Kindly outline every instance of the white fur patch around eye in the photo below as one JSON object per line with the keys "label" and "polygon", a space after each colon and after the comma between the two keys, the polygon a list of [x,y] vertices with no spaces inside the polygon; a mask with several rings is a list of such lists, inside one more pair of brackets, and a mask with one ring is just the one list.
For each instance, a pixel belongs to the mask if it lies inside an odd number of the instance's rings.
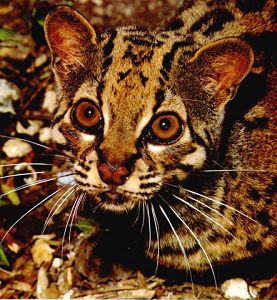
{"label": "white fur patch around eye", "polygon": [[148,150],[155,153],[161,153],[162,151],[166,150],[167,147],[164,145],[160,145],[148,144]]}
{"label": "white fur patch around eye", "polygon": [[93,142],[95,140],[95,136],[93,135],[82,133],[81,132],[81,137],[84,142]]}
{"label": "white fur patch around eye", "polygon": [[202,167],[203,164],[206,158],[206,152],[204,147],[199,145],[196,146],[197,150],[192,153],[185,156],[183,160],[179,161],[183,164],[186,164],[193,165],[194,168],[198,168]]}
{"label": "white fur patch around eye", "polygon": [[149,122],[152,116],[152,113],[149,113],[143,117],[140,121],[137,126],[136,133],[136,138],[138,138],[141,134],[141,133],[145,127]]}
{"label": "white fur patch around eye", "polygon": [[103,129],[104,136],[105,136],[108,130],[110,121],[110,115],[109,110],[106,103],[104,103],[102,107],[102,113],[104,121],[104,131]]}

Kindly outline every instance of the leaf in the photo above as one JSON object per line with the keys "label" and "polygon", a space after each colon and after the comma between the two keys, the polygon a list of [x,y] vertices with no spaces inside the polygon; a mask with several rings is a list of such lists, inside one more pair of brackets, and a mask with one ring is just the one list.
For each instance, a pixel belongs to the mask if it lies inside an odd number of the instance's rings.
{"label": "leaf", "polygon": [[85,219],[78,221],[75,225],[78,229],[85,233],[89,233],[92,232],[93,228],[94,228],[96,223],[91,219]]}
{"label": "leaf", "polygon": [[37,21],[39,25],[44,26],[44,18],[40,18],[42,19],[38,19]]}
{"label": "leaf", "polygon": [[10,202],[6,200],[2,199],[0,199],[0,207],[2,207],[10,205]]}
{"label": "leaf", "polygon": [[4,194],[9,192],[10,193],[6,195],[6,196],[11,203],[12,204],[16,206],[18,206],[20,203],[20,199],[17,193],[15,192],[11,192],[14,188],[4,184],[2,184],[1,187],[1,189]]}
{"label": "leaf", "polygon": [[0,28],[0,41],[5,41],[9,39],[15,35],[16,33],[13,31],[9,29],[4,28]]}
{"label": "leaf", "polygon": [[10,266],[10,264],[4,252],[4,248],[3,250],[2,246],[0,246],[0,265],[3,266]]}

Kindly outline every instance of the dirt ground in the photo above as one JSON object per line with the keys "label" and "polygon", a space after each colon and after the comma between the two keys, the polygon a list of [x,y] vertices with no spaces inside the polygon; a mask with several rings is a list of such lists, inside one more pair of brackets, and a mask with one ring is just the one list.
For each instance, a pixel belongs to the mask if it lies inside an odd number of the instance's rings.
{"label": "dirt ground", "polygon": [[[149,28],[163,27],[175,14],[180,4],[180,0],[77,0],[73,1],[1,0],[0,5],[0,193],[0,237],[1,241],[0,254],[0,299],[25,298],[61,298],[65,299],[76,298],[80,299],[101,298],[133,298],[224,299],[224,292],[229,285],[235,284],[243,286],[248,295],[261,299],[277,299],[276,288],[276,278],[271,276],[257,280],[250,280],[235,279],[216,288],[212,285],[192,284],[188,282],[182,283],[156,277],[148,277],[140,272],[134,272],[126,275],[124,279],[104,278],[102,282],[96,283],[80,277],[74,267],[74,243],[85,234],[94,228],[93,222],[81,216],[74,222],[70,229],[71,243],[68,239],[68,231],[63,241],[65,224],[70,216],[70,211],[63,205],[59,207],[45,232],[41,234],[48,215],[67,183],[59,182],[54,175],[66,169],[66,161],[52,150],[49,132],[56,96],[52,72],[50,66],[50,56],[43,34],[43,20],[48,11],[56,4],[66,4],[75,7],[92,23],[99,32],[115,26],[133,24]],[[30,140],[27,144],[19,140],[13,145],[7,145],[7,136],[15,136]],[[30,184],[27,189],[20,189],[21,185]],[[36,145],[34,142],[45,144],[47,148]],[[52,199],[46,197],[53,193]],[[22,162],[19,168],[14,166]],[[37,184],[33,184],[37,180],[42,180]],[[19,188],[15,193],[11,190]],[[40,203],[45,197],[47,201]],[[54,194],[58,189],[62,190]]]}

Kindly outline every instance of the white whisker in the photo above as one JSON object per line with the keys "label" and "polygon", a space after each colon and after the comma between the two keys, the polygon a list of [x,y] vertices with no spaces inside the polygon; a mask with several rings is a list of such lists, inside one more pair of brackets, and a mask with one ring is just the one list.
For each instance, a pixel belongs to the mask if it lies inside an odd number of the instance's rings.
{"label": "white whisker", "polygon": [[144,227],[145,219],[145,203],[143,200],[142,205],[142,223],[140,231],[141,233]]}
{"label": "white whisker", "polygon": [[[62,205],[67,199],[68,194],[71,192],[74,187],[74,186],[65,191],[62,196],[58,199],[51,209],[44,223],[43,229],[42,230],[41,235],[43,235],[46,229],[49,224],[50,221],[55,214],[55,212],[59,210],[59,209]],[[67,186],[63,186],[60,190],[64,189]]]}
{"label": "white whisker", "polygon": [[0,138],[13,139],[24,141],[37,146],[53,151],[55,151],[55,150],[47,146],[33,141],[26,139],[12,136],[0,135]]}
{"label": "white whisker", "polygon": [[148,254],[149,250],[150,250],[152,238],[151,233],[152,235],[151,230],[151,222],[150,213],[148,205],[148,203],[146,203],[146,209],[148,221],[148,234],[149,238],[148,243],[148,248],[146,253]]}
{"label": "white whisker", "polygon": [[[7,192],[0,195],[0,199],[1,199],[5,196],[6,196],[11,193],[19,191],[30,187],[33,186],[41,184],[52,181],[57,180],[58,176],[56,176],[49,179],[45,179],[34,181],[34,182],[29,184],[25,184],[17,188],[11,190]],[[64,177],[69,176],[75,173],[70,173],[72,174],[63,175],[65,176],[61,176],[59,177]]]}
{"label": "white whisker", "polygon": [[237,240],[239,239],[232,234],[232,233],[219,223],[211,217],[197,208],[187,201],[181,198],[174,194],[170,194],[173,196],[177,199],[179,200],[190,207],[198,212],[204,216],[213,223],[217,225],[219,227],[224,231],[231,235],[231,236]]}
{"label": "white whisker", "polygon": [[273,170],[257,169],[208,169],[200,171],[202,172],[206,172],[204,173],[211,172],[268,172],[273,173],[277,172],[277,170]]}
{"label": "white whisker", "polygon": [[183,187],[186,191],[190,193],[201,197],[212,201],[216,203],[229,208],[234,211],[235,211],[243,216],[256,223],[256,224],[260,224],[258,222],[253,219],[237,209],[224,203],[220,201],[207,196],[201,194],[188,189]]}
{"label": "white whisker", "polygon": [[214,270],[212,264],[208,255],[206,251],[202,245],[200,241],[197,237],[196,235],[186,223],[179,215],[174,208],[173,208],[168,204],[166,200],[164,200],[168,206],[176,216],[183,224],[185,226],[195,239],[202,250],[207,260],[211,270],[215,285],[215,286],[217,290],[217,282]]}
{"label": "white whisker", "polygon": [[0,246],[1,245],[6,237],[14,226],[18,223],[27,215],[35,209],[45,202],[60,191],[63,188],[61,188],[49,195],[39,202],[29,210],[25,213],[18,219],[13,223],[7,231],[2,238],[0,242]]}
{"label": "white whisker", "polygon": [[134,221],[131,226],[134,227],[138,220],[140,215],[141,209],[141,202],[138,202],[137,213],[136,217]]}
{"label": "white whisker", "polygon": [[156,235],[157,241],[157,256],[155,272],[155,277],[156,275],[158,270],[160,257],[160,232],[158,220],[157,218],[153,204],[151,202],[151,208],[154,222]]}
{"label": "white whisker", "polygon": [[51,166],[54,164],[46,163],[33,163],[19,162],[21,163],[9,164],[4,164],[0,165],[0,167],[5,167],[20,166],[24,166],[22,167],[27,166]]}
{"label": "white whisker", "polygon": [[[187,266],[190,275],[192,286],[193,288],[193,281],[192,274],[188,258],[186,252],[180,239],[175,229],[166,213],[160,204],[159,203],[159,207],[161,211],[165,217],[168,223],[172,230],[173,234],[174,234],[179,245],[181,251],[184,257],[184,261]],[[164,200],[162,196],[160,194],[159,196]]]}
{"label": "white whisker", "polygon": [[3,179],[15,177],[19,177],[23,176],[32,175],[43,174],[47,172],[45,171],[39,171],[37,172],[31,172],[16,174],[14,174],[3,176],[0,177],[0,180]]}
{"label": "white whisker", "polygon": [[232,221],[227,218],[217,210],[200,201],[199,200],[194,198],[190,196],[185,196],[188,198],[200,204],[205,207],[206,207],[220,216],[227,221],[230,225],[234,225]]}

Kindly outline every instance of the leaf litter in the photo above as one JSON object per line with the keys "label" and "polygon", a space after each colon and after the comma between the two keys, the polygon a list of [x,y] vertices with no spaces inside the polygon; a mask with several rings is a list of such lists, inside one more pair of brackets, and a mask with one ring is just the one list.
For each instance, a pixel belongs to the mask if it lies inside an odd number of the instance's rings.
{"label": "leaf litter", "polygon": [[[6,193],[5,197],[0,197],[0,238],[5,238],[0,248],[0,299],[19,298],[60,299],[105,299],[109,298],[132,299],[172,298],[177,299],[224,299],[224,290],[230,288],[226,282],[223,290],[216,290],[214,286],[195,284],[194,290],[189,282],[178,282],[153,276],[149,277],[138,271],[124,274],[123,279],[113,278],[106,278],[96,283],[84,278],[75,270],[75,245],[84,235],[94,230],[96,225],[92,219],[79,217],[71,230],[71,244],[67,240],[62,244],[64,226],[69,216],[66,205],[62,205],[49,223],[46,233],[41,234],[47,216],[61,194],[55,194],[44,203],[38,205],[39,201],[58,190],[75,183],[67,177],[62,167],[67,162],[60,157],[55,157],[50,150],[25,141],[29,145],[21,148],[20,143],[5,151],[4,145],[14,136],[29,140],[35,143],[40,141],[52,147],[49,135],[49,129],[56,104],[56,95],[50,63],[50,55],[44,37],[42,27],[46,13],[55,4],[65,4],[72,5],[84,14],[99,31],[118,25],[137,24],[144,27],[152,28],[164,25],[173,15],[179,5],[179,0],[136,0],[132,1],[122,0],[77,0],[73,1],[3,0],[0,4],[0,86],[4,86],[0,92],[0,134],[12,137],[9,139],[0,137],[0,164],[9,165],[0,169],[0,176],[23,173],[22,169],[15,170],[15,164],[24,163],[30,167],[29,172],[35,173],[46,169],[49,174],[27,175],[2,179],[0,183],[1,194]],[[236,280],[245,287],[252,287],[259,295],[259,299],[273,299],[276,295],[276,276],[249,282]],[[49,180],[55,174],[59,174],[59,180],[45,185],[31,185],[37,180]],[[35,205],[38,207],[31,211],[7,233],[8,227]],[[14,190],[27,183],[31,184],[28,189]]]}

